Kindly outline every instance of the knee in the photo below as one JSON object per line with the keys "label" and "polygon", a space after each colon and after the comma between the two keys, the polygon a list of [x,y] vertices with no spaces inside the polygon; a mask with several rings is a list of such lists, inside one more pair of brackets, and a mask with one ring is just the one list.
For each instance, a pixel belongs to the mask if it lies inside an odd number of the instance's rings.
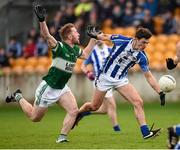
{"label": "knee", "polygon": [[109,109],[116,110],[116,103],[111,102],[110,101],[107,105]]}
{"label": "knee", "polygon": [[74,108],[72,109],[68,112],[70,116],[77,116],[77,115],[79,112],[78,108]]}
{"label": "knee", "polygon": [[134,106],[137,107],[143,107],[143,100],[141,99],[135,99],[134,102]]}

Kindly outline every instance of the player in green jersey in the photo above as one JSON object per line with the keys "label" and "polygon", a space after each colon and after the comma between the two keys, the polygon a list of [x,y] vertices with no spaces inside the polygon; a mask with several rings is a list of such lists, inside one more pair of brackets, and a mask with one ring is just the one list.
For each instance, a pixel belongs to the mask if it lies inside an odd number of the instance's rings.
{"label": "player in green jersey", "polygon": [[88,55],[93,48],[96,43],[96,39],[91,39],[86,48],[82,52],[78,45],[79,43],[79,39],[80,35],[77,31],[74,25],[70,23],[66,24],[59,30],[62,41],[60,42],[55,39],[49,32],[47,25],[45,21],[45,9],[38,4],[34,4],[34,11],[36,15],[39,20],[41,34],[47,42],[49,46],[52,50],[52,65],[47,75],[43,79],[43,80],[38,87],[35,94],[35,101],[33,106],[26,100],[24,98],[20,89],[17,90],[11,95],[6,98],[6,103],[13,102],[19,102],[22,109],[26,115],[31,121],[35,122],[39,122],[43,117],[47,111],[50,104],[56,103],[61,106],[65,109],[67,113],[65,117],[63,122],[63,126],[60,132],[60,134],[55,143],[67,142],[67,135],[71,129],[74,122],[78,113],[78,107],[75,98],[70,89],[66,84],[70,78],[72,74],[73,69],[78,57],[87,58]]}

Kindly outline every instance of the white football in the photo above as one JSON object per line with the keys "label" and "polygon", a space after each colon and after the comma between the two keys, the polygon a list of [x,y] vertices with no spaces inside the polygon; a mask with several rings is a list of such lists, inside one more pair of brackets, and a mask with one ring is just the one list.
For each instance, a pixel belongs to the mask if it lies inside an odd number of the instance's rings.
{"label": "white football", "polygon": [[159,83],[160,87],[163,92],[170,92],[176,88],[176,80],[174,79],[175,78],[170,75],[165,75],[161,76],[161,78],[159,79]]}

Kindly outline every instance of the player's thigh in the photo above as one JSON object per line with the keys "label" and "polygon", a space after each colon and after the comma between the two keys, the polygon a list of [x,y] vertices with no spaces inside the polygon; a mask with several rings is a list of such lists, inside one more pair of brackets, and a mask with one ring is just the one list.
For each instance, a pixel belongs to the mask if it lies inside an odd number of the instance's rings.
{"label": "player's thigh", "polygon": [[140,101],[142,102],[142,100],[139,94],[135,88],[129,83],[125,85],[117,88],[117,91],[127,100],[131,103],[133,104]]}
{"label": "player's thigh", "polygon": [[106,92],[107,91],[101,91],[96,88],[95,88],[93,96],[92,104],[95,105],[99,106],[100,107],[103,102]]}
{"label": "player's thigh", "polygon": [[78,111],[78,108],[76,100],[72,92],[71,91],[67,91],[69,92],[64,93],[57,102],[57,103],[63,107],[67,112]]}

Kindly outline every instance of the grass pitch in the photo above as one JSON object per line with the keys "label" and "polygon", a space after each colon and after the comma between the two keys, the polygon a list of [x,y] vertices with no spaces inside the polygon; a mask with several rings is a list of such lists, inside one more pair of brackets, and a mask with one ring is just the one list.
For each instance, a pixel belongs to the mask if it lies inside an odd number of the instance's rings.
{"label": "grass pitch", "polygon": [[118,105],[118,118],[121,128],[121,132],[113,132],[110,120],[107,115],[95,115],[89,116],[83,119],[75,129],[70,132],[69,137],[70,142],[68,143],[56,144],[55,141],[59,133],[65,113],[60,107],[56,106],[50,107],[48,112],[40,123],[36,123],[30,122],[22,112],[19,106],[5,105],[0,106],[0,148],[6,149],[25,149],[30,148],[43,149],[68,149],[66,148],[73,149],[125,149],[123,148],[130,149],[166,149],[167,132],[166,128],[174,124],[180,123],[180,103],[167,103],[164,107],[160,106],[159,102],[154,103],[146,103],[145,108],[146,118],[149,125],[155,122],[155,127],[160,127],[164,128],[160,136],[159,136],[154,139],[144,140],[141,136],[140,130],[137,122],[134,116],[133,110],[131,105],[126,103]]}

